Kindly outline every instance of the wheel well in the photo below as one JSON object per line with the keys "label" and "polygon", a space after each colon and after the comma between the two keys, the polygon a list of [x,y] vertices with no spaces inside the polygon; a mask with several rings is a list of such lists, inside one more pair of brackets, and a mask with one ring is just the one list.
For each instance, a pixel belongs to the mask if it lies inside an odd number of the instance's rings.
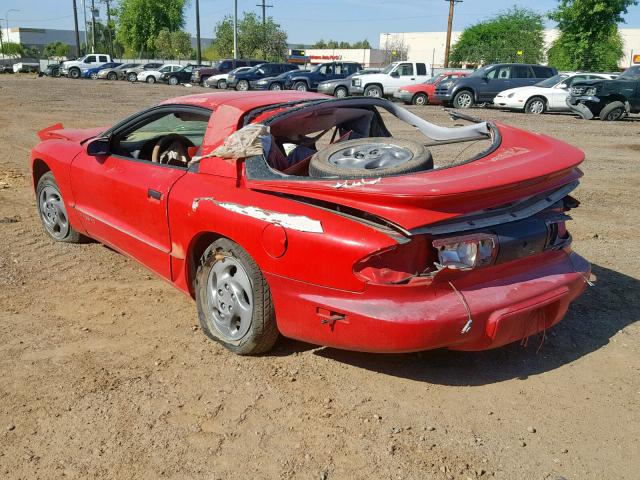
{"label": "wheel well", "polygon": [[462,87],[464,88],[460,88],[454,95],[453,98],[459,94],[466,91],[472,95],[475,101],[477,97],[476,98],[476,94],[474,90],[468,87]]}
{"label": "wheel well", "polygon": [[216,240],[223,236],[213,232],[202,232],[195,237],[191,242],[187,256],[187,263],[186,280],[191,296],[195,298],[195,282],[196,274],[200,259],[208,247]]}
{"label": "wheel well", "polygon": [[308,80],[305,78],[300,78],[296,79],[293,79],[292,81],[294,86],[298,83],[305,83],[308,87],[309,83]]}
{"label": "wheel well", "polygon": [[380,83],[369,83],[364,86],[364,90],[365,89],[371,86],[376,86],[380,88],[384,95],[384,88],[382,84]]}
{"label": "wheel well", "polygon": [[348,87],[347,87],[343,85],[341,85],[337,86],[334,90],[334,95],[335,93],[338,89],[343,89],[347,91],[348,93]]}
{"label": "wheel well", "polygon": [[535,98],[538,98],[544,101],[546,105],[548,102],[547,98],[542,95],[535,95],[528,98],[526,103]]}
{"label": "wheel well", "polygon": [[624,105],[627,101],[626,97],[617,94],[613,94],[606,97],[600,99],[606,102],[605,106],[615,101],[621,101]]}
{"label": "wheel well", "polygon": [[32,171],[32,175],[34,184],[34,189],[36,188],[39,180],[44,174],[51,170],[47,164],[41,159],[36,159],[33,163]]}
{"label": "wheel well", "polygon": [[426,97],[427,98],[429,98],[428,94],[425,92],[416,92],[412,97],[412,99],[415,99],[417,96],[422,95]]}

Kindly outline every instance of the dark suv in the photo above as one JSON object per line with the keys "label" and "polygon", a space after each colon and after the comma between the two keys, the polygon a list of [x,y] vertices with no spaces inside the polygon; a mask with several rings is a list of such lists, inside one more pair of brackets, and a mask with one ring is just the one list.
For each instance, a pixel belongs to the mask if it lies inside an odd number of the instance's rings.
{"label": "dark suv", "polygon": [[557,70],[552,67],[524,64],[493,64],[478,69],[469,76],[460,78],[452,83],[448,82],[441,83],[435,90],[435,97],[445,105],[452,105],[456,108],[469,108],[478,103],[490,103],[499,92],[512,88],[532,85],[557,74]]}
{"label": "dark suv", "polygon": [[192,64],[188,64],[180,70],[172,72],[168,72],[162,73],[158,81],[172,85],[178,85],[182,83],[187,83],[190,81],[193,71],[197,68],[203,67],[203,65]]}
{"label": "dark suv", "polygon": [[211,67],[204,67],[195,69],[191,77],[191,83],[203,83],[210,76],[228,73],[233,70],[239,67],[251,66],[252,67],[264,63],[264,60],[243,59],[224,59],[214,63]]}
{"label": "dark suv", "polygon": [[576,113],[586,120],[598,117],[602,120],[608,121],[621,119],[631,113],[640,113],[640,66],[634,66],[629,68],[614,80],[593,80],[577,82],[572,85],[570,95],[567,99],[567,104],[572,112]]}
{"label": "dark suv", "polygon": [[298,66],[286,63],[264,63],[254,67],[248,71],[235,74],[230,74],[227,80],[227,87],[241,91],[245,91],[251,89],[251,82],[254,82],[263,78],[277,76],[285,72],[298,69]]}
{"label": "dark suv", "polygon": [[320,82],[331,80],[343,79],[357,72],[362,69],[361,64],[354,62],[331,62],[318,65],[312,70],[307,72],[301,72],[297,75],[293,75],[288,78],[285,84],[285,89],[292,89],[300,91],[316,91]]}

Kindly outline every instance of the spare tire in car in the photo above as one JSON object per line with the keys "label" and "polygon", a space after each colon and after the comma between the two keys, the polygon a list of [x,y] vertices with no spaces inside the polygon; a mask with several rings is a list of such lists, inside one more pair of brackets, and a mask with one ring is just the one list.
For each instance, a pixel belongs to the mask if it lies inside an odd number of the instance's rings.
{"label": "spare tire in car", "polygon": [[389,176],[421,171],[433,168],[433,159],[429,150],[423,145],[417,142],[402,139],[387,137],[372,137],[339,142],[331,145],[315,153],[310,160],[309,173],[311,177],[352,178],[365,178]]}

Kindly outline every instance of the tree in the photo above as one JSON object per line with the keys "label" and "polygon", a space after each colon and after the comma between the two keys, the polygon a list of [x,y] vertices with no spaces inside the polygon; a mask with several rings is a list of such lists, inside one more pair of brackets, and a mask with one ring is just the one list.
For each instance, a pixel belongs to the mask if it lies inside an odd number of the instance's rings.
{"label": "tree", "polygon": [[24,54],[24,48],[21,44],[12,42],[4,42],[0,51],[3,55],[12,56],[22,57]]}
{"label": "tree", "polygon": [[151,54],[155,53],[155,41],[161,30],[166,28],[170,31],[176,31],[184,26],[184,8],[187,0],[122,0],[118,9],[117,28],[116,38],[127,48],[138,53],[141,58],[145,51]]}
{"label": "tree", "polygon": [[539,63],[544,59],[544,27],[542,15],[525,8],[512,7],[512,9],[502,12],[493,19],[475,24],[465,29],[456,43],[452,47],[450,59],[453,63],[463,63],[482,64],[506,62]]}
{"label": "tree", "polygon": [[[238,56],[245,57],[263,58],[270,61],[279,61],[284,59],[287,51],[287,36],[280,26],[269,17],[263,26],[262,22],[255,13],[247,12],[238,23]],[[214,57],[233,57],[233,20],[231,16],[227,16],[214,27],[214,40],[211,47]]]}
{"label": "tree", "polygon": [[160,31],[154,43],[155,48],[158,55],[163,58],[180,59],[192,57],[193,51],[191,44],[191,38],[188,32],[182,31],[178,31],[170,32],[167,28]]}
{"label": "tree", "polygon": [[358,49],[370,49],[372,48],[370,44],[367,39],[364,39],[364,40],[356,42],[352,44],[351,48]]}
{"label": "tree", "polygon": [[553,43],[548,53],[550,63],[562,70],[578,70],[601,71],[614,70],[618,68],[618,62],[623,55],[623,44],[618,29],[617,24],[624,21],[623,15],[627,13],[629,7],[637,4],[637,0],[559,0],[558,8],[549,14],[549,18],[557,22],[560,35]]}
{"label": "tree", "polygon": [[42,56],[46,58],[57,57],[67,57],[69,53],[69,45],[59,41],[58,41],[47,44],[43,49]]}
{"label": "tree", "polygon": [[311,48],[318,49],[323,49],[327,48],[327,46],[326,42],[322,39],[321,39],[311,46]]}

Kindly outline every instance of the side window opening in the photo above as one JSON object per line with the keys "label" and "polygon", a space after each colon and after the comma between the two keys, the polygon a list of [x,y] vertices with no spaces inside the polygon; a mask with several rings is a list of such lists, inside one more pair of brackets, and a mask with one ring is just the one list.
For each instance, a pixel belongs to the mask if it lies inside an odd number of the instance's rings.
{"label": "side window opening", "polygon": [[416,66],[417,71],[417,75],[423,75],[421,76],[427,75],[426,65],[423,63],[417,63]]}
{"label": "side window opening", "polygon": [[410,63],[404,63],[399,65],[398,70],[400,76],[410,76],[414,74],[413,71],[413,65]]}

